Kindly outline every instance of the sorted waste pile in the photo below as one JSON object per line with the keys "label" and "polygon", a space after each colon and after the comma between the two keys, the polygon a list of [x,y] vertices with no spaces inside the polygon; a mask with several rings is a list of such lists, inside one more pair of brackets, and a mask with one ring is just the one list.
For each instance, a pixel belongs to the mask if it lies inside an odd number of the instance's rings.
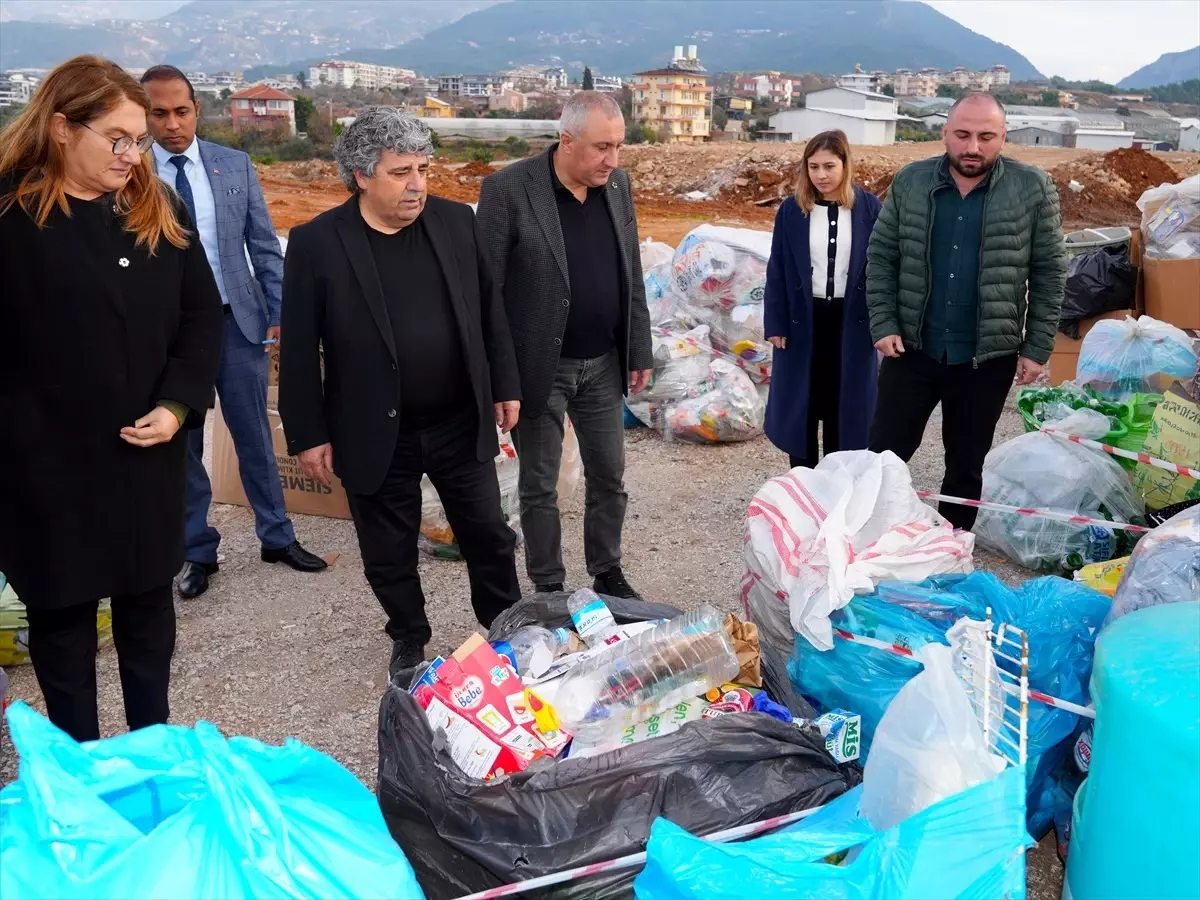
{"label": "sorted waste pile", "polygon": [[629,398],[628,408],[639,421],[661,432],[666,439],[699,442],[743,441],[760,435],[765,413],[765,392],[771,376],[771,349],[764,336],[764,300],[767,262],[770,252],[770,233],[745,229],[703,225],[690,232],[676,249],[650,239],[641,244],[642,266],[652,330],[654,368],[647,390]]}
{"label": "sorted waste pile", "polygon": [[[20,600],[13,586],[9,584],[4,573],[0,571],[0,666],[14,666],[29,663],[28,625],[25,606]],[[111,603],[107,598],[99,602],[97,614],[97,629],[98,647],[103,648],[111,644],[113,639]]]}
{"label": "sorted waste pile", "polygon": [[[658,604],[605,598],[583,589],[571,595],[535,595],[500,616],[487,639],[476,634],[451,655],[395,677],[380,710],[379,799],[390,826],[426,888],[434,895],[454,896],[639,851],[660,814],[687,827],[727,827],[823,804],[858,783],[858,715],[837,709],[819,717],[785,684],[775,684],[762,660],[755,627],[703,605],[687,614]],[[566,897],[622,896],[633,876],[617,873],[568,887]]]}

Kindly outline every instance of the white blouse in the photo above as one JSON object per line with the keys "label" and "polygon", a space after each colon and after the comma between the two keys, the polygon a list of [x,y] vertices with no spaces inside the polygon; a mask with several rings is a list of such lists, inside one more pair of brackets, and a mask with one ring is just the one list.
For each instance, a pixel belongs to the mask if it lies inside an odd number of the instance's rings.
{"label": "white blouse", "polygon": [[819,203],[813,209],[809,217],[809,246],[812,271],[812,292],[815,299],[844,298],[848,274],[852,240],[850,210],[840,205]]}

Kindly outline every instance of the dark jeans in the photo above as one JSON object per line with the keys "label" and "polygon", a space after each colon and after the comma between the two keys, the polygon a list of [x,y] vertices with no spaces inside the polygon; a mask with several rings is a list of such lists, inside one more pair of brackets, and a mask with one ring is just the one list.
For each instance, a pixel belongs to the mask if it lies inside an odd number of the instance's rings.
{"label": "dark jeans", "polygon": [[[96,668],[98,600],[58,609],[39,609],[35,604],[27,609],[30,657],[52,723],[80,742],[99,739]],[[128,727],[132,730],[168,721],[169,714],[168,698],[170,666],[176,640],[176,617],[171,583],[142,594],[112,598],[112,627]]]}
{"label": "dark jeans", "polygon": [[[838,429],[842,359],[841,353],[844,300],[840,298],[829,300],[817,297],[813,302],[813,351],[811,357],[810,383],[806,429],[807,454],[803,458],[789,454],[790,467],[815,468],[821,456],[840,450]],[[818,451],[818,423],[823,423],[821,430],[820,455]]]}
{"label": "dark jeans", "polygon": [[[994,438],[995,429],[1014,379],[1018,356],[1007,356],[980,363],[976,369],[971,363],[951,365],[936,360],[918,350],[908,349],[900,358],[884,358],[880,370],[878,400],[870,437],[870,449],[878,453],[889,449],[907,463],[920,446],[928,419],[940,401],[943,409],[942,433],[945,452],[945,472],[941,493],[975,500],[981,497],[983,464]],[[974,526],[977,509],[954,504],[941,504],[938,511],[956,527],[968,530]]]}
{"label": "dark jeans", "polygon": [[561,522],[556,500],[564,434],[564,416],[568,414],[577,434],[585,478],[584,550],[588,574],[597,575],[621,565],[621,536],[628,498],[623,486],[624,449],[623,390],[627,375],[621,372],[616,350],[602,357],[585,360],[563,358],[560,362],[545,412],[541,416],[520,419],[513,436],[520,464],[519,488],[528,577],[538,586],[567,581],[561,548]]}
{"label": "dark jeans", "polygon": [[388,617],[386,631],[393,640],[405,640],[423,646],[432,638],[418,570],[418,538],[421,516],[421,476],[426,472],[437,491],[467,567],[475,616],[485,628],[504,610],[521,598],[515,566],[515,536],[504,519],[494,461],[479,462],[476,455],[476,417],[474,411],[421,431],[400,431],[390,468],[381,488],[374,495],[349,494],[348,499],[357,534],[367,580]]}

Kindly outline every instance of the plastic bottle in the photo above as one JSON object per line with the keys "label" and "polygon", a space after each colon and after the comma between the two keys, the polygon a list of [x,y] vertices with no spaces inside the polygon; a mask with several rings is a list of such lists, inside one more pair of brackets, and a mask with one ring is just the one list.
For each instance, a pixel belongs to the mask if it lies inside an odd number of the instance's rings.
{"label": "plastic bottle", "polygon": [[618,631],[615,621],[606,604],[594,591],[584,588],[574,592],[568,600],[568,609],[580,637],[590,648],[603,644]]}
{"label": "plastic bottle", "polygon": [[508,637],[507,642],[514,655],[518,673],[523,677],[527,675],[537,677],[545,673],[555,658],[567,648],[570,636],[566,629],[559,628],[552,631],[537,625],[529,625],[521,628]]}
{"label": "plastic bottle", "polygon": [[584,741],[599,744],[618,739],[625,729],[688,698],[698,697],[736,677],[740,667],[731,641],[723,626],[724,616],[707,604],[617,644],[584,661],[565,675],[553,702],[564,730]]}

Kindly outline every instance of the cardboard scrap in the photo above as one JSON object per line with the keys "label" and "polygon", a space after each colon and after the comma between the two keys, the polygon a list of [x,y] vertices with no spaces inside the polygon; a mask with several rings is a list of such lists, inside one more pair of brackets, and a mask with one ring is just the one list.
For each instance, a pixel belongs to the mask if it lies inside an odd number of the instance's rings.
{"label": "cardboard scrap", "polygon": [[762,687],[760,656],[760,646],[757,627],[754,623],[743,622],[731,612],[725,619],[724,629],[731,639],[740,665],[738,674],[732,681],[740,685],[746,685],[754,687]]}

